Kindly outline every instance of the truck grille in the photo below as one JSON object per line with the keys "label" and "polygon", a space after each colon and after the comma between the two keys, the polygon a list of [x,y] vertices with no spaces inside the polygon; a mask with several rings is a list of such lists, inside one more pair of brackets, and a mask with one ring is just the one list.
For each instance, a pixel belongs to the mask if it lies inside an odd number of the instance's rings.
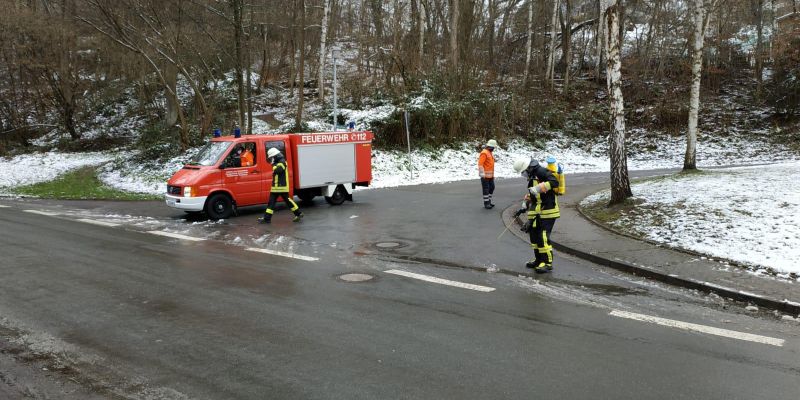
{"label": "truck grille", "polygon": [[181,193],[181,187],[177,186],[172,186],[168,185],[167,188],[167,194],[174,195],[180,195]]}

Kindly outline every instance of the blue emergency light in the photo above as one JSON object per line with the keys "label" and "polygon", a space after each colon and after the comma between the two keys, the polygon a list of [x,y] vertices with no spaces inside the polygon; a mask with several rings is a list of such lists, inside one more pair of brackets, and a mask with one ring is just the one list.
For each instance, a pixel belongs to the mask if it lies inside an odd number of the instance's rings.
{"label": "blue emergency light", "polygon": [[219,128],[215,128],[213,132],[213,137],[215,137],[216,138],[221,137],[221,132]]}
{"label": "blue emergency light", "polygon": [[236,127],[234,130],[234,137],[236,138],[240,138],[241,136],[241,131],[239,127]]}

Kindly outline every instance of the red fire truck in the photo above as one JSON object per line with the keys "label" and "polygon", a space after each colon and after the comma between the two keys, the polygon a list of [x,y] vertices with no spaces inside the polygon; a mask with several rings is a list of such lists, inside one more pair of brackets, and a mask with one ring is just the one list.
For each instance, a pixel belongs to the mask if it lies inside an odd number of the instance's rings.
{"label": "red fire truck", "polygon": [[[266,157],[267,149],[275,147],[286,156],[291,184],[291,196],[297,196],[303,201],[310,201],[316,196],[323,196],[329,204],[340,205],[346,200],[352,200],[353,189],[357,186],[368,186],[372,180],[371,165],[371,142],[374,134],[368,131],[288,134],[274,135],[248,135],[220,136],[217,131],[214,138],[201,149],[193,159],[168,180],[165,201],[168,206],[191,213],[205,212],[211,219],[225,219],[234,214],[238,207],[266,204],[269,197],[272,180],[272,167]],[[242,166],[240,151],[250,151],[253,156],[253,166]]]}

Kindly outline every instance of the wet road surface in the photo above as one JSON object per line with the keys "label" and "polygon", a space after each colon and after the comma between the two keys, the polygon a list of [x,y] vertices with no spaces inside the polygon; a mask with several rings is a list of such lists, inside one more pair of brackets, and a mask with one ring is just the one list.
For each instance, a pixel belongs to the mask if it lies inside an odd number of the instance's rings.
{"label": "wet road surface", "polygon": [[[301,224],[292,224],[288,210],[278,210],[271,227],[255,223],[263,209],[252,208],[225,222],[191,220],[159,203],[0,201],[0,260],[0,397],[25,398],[16,383],[37,385],[40,398],[156,398],[254,399],[259,398],[594,398],[796,398],[800,391],[799,326],[778,320],[768,313],[750,314],[731,302],[622,275],[558,254],[554,274],[535,278],[490,272],[496,269],[522,271],[530,247],[504,230],[499,209],[515,202],[522,182],[501,179],[495,196],[498,209],[483,210],[477,181],[357,192],[355,202],[332,208],[318,198]],[[618,317],[621,313],[648,315],[782,341],[779,346]],[[340,276],[355,273],[370,276],[367,282],[348,282]],[[51,388],[36,384],[37,380],[50,382]]]}

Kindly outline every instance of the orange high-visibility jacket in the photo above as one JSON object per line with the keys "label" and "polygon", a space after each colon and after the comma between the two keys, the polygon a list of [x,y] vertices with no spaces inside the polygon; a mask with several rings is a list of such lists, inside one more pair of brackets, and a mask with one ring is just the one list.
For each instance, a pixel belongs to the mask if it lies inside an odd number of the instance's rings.
{"label": "orange high-visibility jacket", "polygon": [[493,179],[494,175],[494,168],[495,160],[492,152],[485,148],[480,154],[478,162],[479,176],[482,178]]}
{"label": "orange high-visibility jacket", "polygon": [[253,154],[248,150],[246,150],[242,153],[241,158],[241,166],[243,167],[252,166],[254,162],[253,158]]}

